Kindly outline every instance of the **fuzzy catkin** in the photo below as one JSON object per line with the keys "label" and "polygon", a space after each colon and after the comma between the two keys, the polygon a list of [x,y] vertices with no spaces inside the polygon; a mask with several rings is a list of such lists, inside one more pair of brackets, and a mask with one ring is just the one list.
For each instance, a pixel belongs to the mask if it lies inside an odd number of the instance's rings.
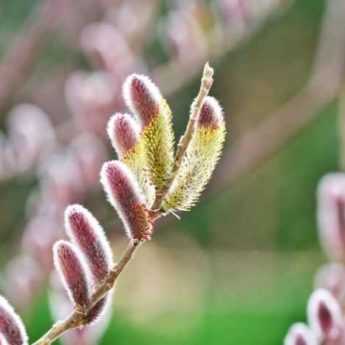
{"label": "fuzzy catkin", "polygon": [[24,324],[21,319],[16,313],[13,308],[6,299],[0,296],[0,333],[5,340],[9,345],[28,345],[28,339]]}
{"label": "fuzzy catkin", "polygon": [[70,205],[65,212],[65,225],[67,234],[71,239],[79,248],[86,258],[92,274],[96,283],[101,281],[104,278],[111,268],[113,260],[112,257],[112,251],[109,243],[107,240],[102,228],[94,216],[86,209],[80,205]]}
{"label": "fuzzy catkin", "polygon": [[339,331],[343,326],[343,319],[342,312],[340,306],[338,302],[328,290],[324,289],[316,289],[312,294],[308,302],[308,306],[307,311],[308,315],[308,319],[310,326],[315,333],[320,339],[327,340],[332,340],[339,335]]}
{"label": "fuzzy catkin", "polygon": [[158,194],[163,190],[170,178],[173,169],[174,161],[174,135],[172,127],[172,115],[169,106],[154,83],[150,79],[145,76],[139,75],[131,75],[126,80],[124,84],[123,91],[125,101],[130,110],[132,111],[141,123],[141,139],[144,143],[147,159],[147,163],[152,184],[154,185]]}
{"label": "fuzzy catkin", "polygon": [[188,211],[198,200],[202,191],[203,191],[213,172],[222,150],[226,132],[222,109],[216,99],[212,97],[206,97],[203,104],[201,111],[195,125],[193,136],[183,156],[175,178],[174,179],[163,202],[163,209],[167,211],[174,210]]}
{"label": "fuzzy catkin", "polygon": [[77,247],[66,241],[61,240],[55,243],[53,250],[54,263],[56,268],[60,275],[70,299],[75,305],[84,306],[88,304],[89,300],[89,284],[87,276],[87,273],[83,259]]}
{"label": "fuzzy catkin", "polygon": [[292,325],[288,331],[288,332],[284,340],[284,345],[318,345],[318,341],[316,336],[312,330],[305,324],[301,323],[297,323],[293,325]]}
{"label": "fuzzy catkin", "polygon": [[140,128],[136,121],[132,117],[131,115],[127,114],[116,113],[116,114],[112,116],[108,123],[107,131],[110,139],[119,159],[126,164],[129,169],[133,172],[145,196],[147,206],[150,207],[154,201],[155,195],[155,189],[150,180],[150,176],[148,167],[146,151],[145,150],[144,140],[141,140],[140,133]]}
{"label": "fuzzy catkin", "polygon": [[129,238],[140,240],[147,240],[151,238],[152,230],[152,224],[150,223],[144,197],[135,178],[132,173],[125,164],[119,161],[105,162],[101,171],[101,182],[105,191],[109,201],[117,212],[125,227],[126,232]]}

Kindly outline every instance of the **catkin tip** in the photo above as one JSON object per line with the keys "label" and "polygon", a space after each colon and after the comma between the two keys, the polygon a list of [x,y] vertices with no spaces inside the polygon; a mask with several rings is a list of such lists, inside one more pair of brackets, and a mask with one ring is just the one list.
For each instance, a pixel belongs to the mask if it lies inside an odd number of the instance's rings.
{"label": "catkin tip", "polygon": [[82,206],[77,204],[67,206],[65,213],[65,224],[66,232],[69,237],[78,247],[84,255],[90,267],[95,282],[100,282],[111,268],[113,262],[112,251],[103,229],[97,220],[92,214],[92,213]]}
{"label": "catkin tip", "polygon": [[17,314],[14,309],[4,297],[0,295],[0,333],[9,345],[28,345],[28,338],[26,330],[22,320]]}
{"label": "catkin tip", "polygon": [[300,323],[296,323],[290,327],[286,336],[284,340],[284,345],[318,345],[318,343],[317,338],[314,333],[306,324]]}
{"label": "catkin tip", "polygon": [[145,198],[142,193],[136,180],[132,173],[125,164],[119,161],[111,161],[104,163],[101,172],[101,182],[109,201],[116,211],[123,222],[128,236],[132,239],[146,240],[150,238],[152,229],[145,204]]}
{"label": "catkin tip", "polygon": [[224,120],[223,117],[223,111],[217,99],[211,96],[207,96],[204,101],[197,121],[199,127],[212,128],[218,128]]}
{"label": "catkin tip", "polygon": [[108,123],[107,128],[108,137],[110,138],[112,145],[121,160],[128,152],[134,148],[138,141],[140,129],[138,125],[131,115],[127,114],[117,113],[111,117]]}
{"label": "catkin tip", "polygon": [[307,312],[308,316],[309,324],[313,331],[322,339],[333,339],[339,335],[339,332],[343,324],[343,319],[341,309],[337,300],[333,297],[331,293],[325,289],[316,289],[312,294],[308,302]]}
{"label": "catkin tip", "polygon": [[151,122],[153,118],[157,117],[159,113],[159,108],[162,98],[161,94],[157,86],[146,76],[143,75],[131,74],[125,81],[123,85],[123,95],[125,102],[128,107],[138,118],[141,122],[143,127],[147,126]]}

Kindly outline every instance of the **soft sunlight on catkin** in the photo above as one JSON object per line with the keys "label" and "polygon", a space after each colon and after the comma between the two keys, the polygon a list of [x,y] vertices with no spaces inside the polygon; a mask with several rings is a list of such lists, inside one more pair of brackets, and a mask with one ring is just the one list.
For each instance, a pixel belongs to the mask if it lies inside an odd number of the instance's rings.
{"label": "soft sunlight on catkin", "polygon": [[197,202],[200,195],[210,178],[214,170],[221,153],[225,137],[225,125],[223,116],[223,112],[217,100],[212,97],[206,97],[202,106],[201,111],[197,120],[192,138],[182,158],[181,164],[171,186],[163,203],[163,207],[166,211],[173,210],[178,210],[187,211]]}
{"label": "soft sunlight on catkin", "polygon": [[144,140],[140,136],[140,128],[138,123],[128,114],[117,113],[111,117],[108,123],[107,132],[108,130],[108,135],[117,154],[119,159],[127,165],[127,166],[133,173],[137,179],[140,186],[145,196],[147,205],[151,206],[154,200],[155,194],[155,189],[150,180],[150,176],[147,157]]}
{"label": "soft sunlight on catkin", "polygon": [[[123,87],[125,101],[135,117],[129,114],[115,113],[108,121],[107,134],[119,159],[105,162],[100,172],[100,180],[108,200],[116,211],[124,226],[129,241],[128,246],[118,263],[114,263],[111,247],[101,226],[91,212],[79,204],[72,204],[65,209],[65,228],[69,241],[61,240],[56,242],[53,248],[54,263],[69,298],[73,306],[72,312],[63,321],[57,322],[34,345],[47,345],[64,335],[66,331],[81,328],[81,335],[87,334],[83,327],[105,317],[111,303],[116,280],[141,244],[151,239],[154,233],[154,226],[157,219],[171,212],[188,210],[195,204],[210,178],[220,156],[225,138],[225,123],[221,107],[215,98],[208,96],[213,82],[213,70],[207,62],[204,69],[199,92],[192,105],[189,121],[185,132],[179,142],[176,157],[174,153],[174,135],[171,122],[172,116],[169,106],[163,98],[158,88],[148,77],[134,74],[127,78]],[[50,298],[53,302],[64,298],[54,283]],[[59,308],[52,306],[56,316],[60,314]]]}
{"label": "soft sunlight on catkin", "polygon": [[157,194],[161,192],[171,177],[174,161],[174,136],[171,123],[172,117],[170,108],[157,87],[148,77],[140,75],[130,75],[124,83],[123,92],[125,101],[130,110],[134,113],[141,125],[142,136],[140,140],[143,140],[145,147],[150,175],[151,180],[156,189]]}
{"label": "soft sunlight on catkin", "polygon": [[14,345],[28,345],[28,338],[26,332],[25,327],[21,319],[15,312],[11,305],[1,296],[0,297],[0,340],[5,339],[5,344]]}

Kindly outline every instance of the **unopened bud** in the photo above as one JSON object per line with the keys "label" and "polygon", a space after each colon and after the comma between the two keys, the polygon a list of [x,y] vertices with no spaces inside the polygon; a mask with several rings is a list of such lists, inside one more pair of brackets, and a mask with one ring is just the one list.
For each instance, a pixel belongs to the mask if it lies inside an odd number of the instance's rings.
{"label": "unopened bud", "polygon": [[160,104],[162,100],[162,97],[160,92],[156,85],[147,77],[143,75],[139,75],[133,74],[127,78],[124,84],[123,89],[124,96],[126,104],[130,109],[138,118],[141,122],[143,127],[148,126],[154,118],[158,117],[160,112]]}
{"label": "unopened bud", "polygon": [[284,340],[284,345],[318,345],[317,339],[315,335],[311,329],[304,324],[302,323],[297,323],[293,325],[292,325],[288,331],[288,332]]}
{"label": "unopened bud", "polygon": [[313,330],[321,339],[334,340],[339,337],[341,328],[343,325],[343,318],[341,310],[339,304],[329,291],[323,289],[319,289],[314,291],[309,300],[308,305],[308,318],[310,326]]}
{"label": "unopened bud", "polygon": [[70,299],[75,305],[86,306],[89,301],[89,287],[87,277],[87,273],[82,255],[74,245],[66,241],[57,241],[53,248],[55,266],[60,275]]}
{"label": "unopened bud", "polygon": [[141,240],[146,240],[150,239],[152,232],[152,226],[148,218],[147,210],[145,204],[145,199],[134,176],[124,163],[117,161],[111,161],[104,163],[101,173],[101,182],[109,200],[109,201],[118,213],[125,226],[126,231],[129,238]]}
{"label": "unopened bud", "polygon": [[21,319],[15,312],[11,305],[7,301],[7,300],[0,295],[0,333],[5,340],[9,345],[28,345],[28,338],[26,332],[25,327]]}
{"label": "unopened bud", "polygon": [[216,130],[224,124],[223,111],[218,101],[213,97],[207,96],[204,101],[200,111],[200,113],[197,119],[197,128],[204,128],[210,130]]}
{"label": "unopened bud", "polygon": [[112,145],[116,152],[119,158],[122,159],[127,153],[133,149],[138,142],[139,134],[139,127],[135,120],[128,114],[115,113],[117,114],[113,115],[109,121],[107,129],[108,135],[111,141]]}
{"label": "unopened bud", "polygon": [[136,121],[132,117],[131,115],[117,113],[109,119],[108,128],[108,135],[117,154],[120,160],[125,163],[132,172],[136,178],[145,196],[146,202],[149,207],[152,204],[155,196],[155,190],[150,180],[150,175],[148,169],[147,157],[145,149],[144,141],[139,139],[139,127]]}
{"label": "unopened bud", "polygon": [[174,136],[171,121],[171,111],[166,101],[165,101],[156,85],[147,77],[142,75],[131,75],[126,79],[123,89],[124,98],[127,105],[140,121],[142,129],[141,138],[144,144],[147,156],[147,163],[149,170],[151,181],[158,191],[161,191],[165,186],[171,175],[174,161]]}
{"label": "unopened bud", "polygon": [[86,209],[80,205],[70,205],[65,212],[65,223],[67,234],[80,249],[86,258],[94,279],[96,283],[102,280],[110,270],[113,261],[112,256],[112,252],[108,241],[102,228],[94,216]]}
{"label": "unopened bud", "polygon": [[196,124],[192,139],[183,155],[180,166],[163,203],[163,207],[166,211],[175,210],[187,211],[196,203],[211,177],[222,150],[226,133],[223,112],[217,100],[212,97],[206,97],[203,104],[199,115],[196,120]]}

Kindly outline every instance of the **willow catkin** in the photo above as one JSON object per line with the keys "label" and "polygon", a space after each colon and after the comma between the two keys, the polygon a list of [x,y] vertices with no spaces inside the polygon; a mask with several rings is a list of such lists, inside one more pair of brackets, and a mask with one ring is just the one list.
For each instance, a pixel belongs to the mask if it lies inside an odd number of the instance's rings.
{"label": "willow catkin", "polygon": [[199,115],[196,121],[193,136],[183,156],[173,181],[163,202],[163,209],[167,211],[172,210],[178,210],[187,211],[196,203],[210,178],[214,170],[221,153],[226,133],[223,112],[217,100],[212,97],[206,97],[204,101]]}
{"label": "willow catkin", "polygon": [[305,324],[298,322],[300,323],[296,323],[290,327],[286,336],[284,340],[284,345],[318,345],[319,343],[317,338],[313,331]]}
{"label": "willow catkin", "polygon": [[87,270],[83,260],[83,258],[77,247],[68,241],[60,240],[54,244],[53,251],[54,265],[58,272],[70,299],[74,305],[85,306],[89,303],[89,282],[87,276]]}
{"label": "willow catkin", "polygon": [[145,150],[144,140],[140,140],[140,126],[131,115],[127,114],[117,113],[111,117],[108,123],[107,131],[113,147],[117,154],[119,159],[126,164],[136,177],[141,188],[145,196],[147,206],[150,207],[154,201],[155,195],[155,189],[150,180],[150,176],[148,167],[146,151]]}
{"label": "willow catkin", "polygon": [[0,335],[1,335],[0,339],[4,339],[7,344],[12,345],[28,345],[28,337],[26,332],[25,327],[20,317],[16,313],[13,308],[4,297],[0,296]]}
{"label": "willow catkin", "polygon": [[332,294],[328,290],[324,289],[316,289],[312,294],[308,302],[307,312],[308,316],[308,321],[311,328],[317,336],[317,337],[323,341],[332,341],[339,336],[342,330],[343,326],[343,320],[342,311],[340,306],[338,302]]}
{"label": "willow catkin", "polygon": [[124,98],[127,105],[137,118],[141,125],[141,129],[140,140],[143,140],[147,158],[147,163],[151,181],[155,188],[158,194],[165,188],[166,184],[170,179],[174,164],[174,135],[172,127],[172,116],[170,108],[157,87],[148,77],[141,75],[131,75],[126,80],[123,87]]}
{"label": "willow catkin", "polygon": [[83,206],[75,204],[67,207],[65,213],[65,225],[67,234],[72,241],[72,242],[76,244],[84,255],[90,268],[90,270],[96,282],[100,282],[104,278],[111,268],[113,261],[111,248],[109,243],[101,226],[93,215],[86,209]]}
{"label": "willow catkin", "polygon": [[152,230],[152,225],[149,219],[144,197],[140,190],[139,186],[132,173],[125,164],[119,161],[110,161],[105,163],[104,164],[101,173],[101,182],[111,205],[114,207],[124,224],[126,232],[129,238],[140,240],[147,240],[151,238]]}

